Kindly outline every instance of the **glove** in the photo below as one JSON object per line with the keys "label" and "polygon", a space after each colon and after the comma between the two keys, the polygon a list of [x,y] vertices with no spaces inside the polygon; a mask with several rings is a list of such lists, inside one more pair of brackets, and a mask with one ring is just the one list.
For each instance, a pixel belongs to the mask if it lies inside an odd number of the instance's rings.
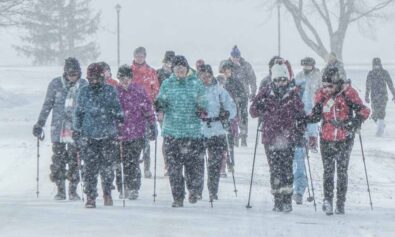
{"label": "glove", "polygon": [[158,134],[157,127],[155,123],[153,124],[151,124],[148,129],[148,133],[147,135],[149,140],[151,141],[155,141],[156,138]]}
{"label": "glove", "polygon": [[256,109],[259,111],[263,112],[265,109],[265,101],[263,100],[261,100],[257,102],[256,105]]}
{"label": "glove", "polygon": [[369,104],[370,103],[370,99],[369,96],[366,96],[365,98],[365,102]]}
{"label": "glove", "polygon": [[223,111],[220,111],[219,115],[219,119],[222,121],[226,121],[228,120],[230,116],[230,112],[225,110],[221,110]]}
{"label": "glove", "polygon": [[43,133],[43,129],[42,126],[38,125],[40,124],[35,124],[33,127],[33,135],[38,138],[40,138],[41,137]]}
{"label": "glove", "polygon": [[304,129],[303,130],[306,128],[307,124],[307,116],[302,116],[304,117],[297,118],[296,121],[296,127],[300,129]]}
{"label": "glove", "polygon": [[196,109],[196,114],[199,118],[203,119],[201,118],[207,118],[208,114],[207,111],[204,111],[206,110],[198,106]]}

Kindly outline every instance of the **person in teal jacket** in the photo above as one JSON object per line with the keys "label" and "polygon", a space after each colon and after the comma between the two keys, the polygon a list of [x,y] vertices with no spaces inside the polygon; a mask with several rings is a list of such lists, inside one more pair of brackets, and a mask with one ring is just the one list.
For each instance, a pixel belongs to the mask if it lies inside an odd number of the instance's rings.
{"label": "person in teal jacket", "polygon": [[204,83],[208,100],[207,113],[207,118],[202,119],[203,134],[205,138],[205,147],[207,150],[207,166],[208,178],[207,185],[209,192],[209,197],[211,202],[218,199],[218,190],[221,166],[223,155],[228,149],[229,142],[227,132],[224,127],[229,123],[229,119],[235,118],[237,111],[235,103],[229,94],[217,81],[214,77],[212,69],[210,65],[204,64],[201,68],[199,75],[199,77]]}
{"label": "person in teal jacket", "polygon": [[[192,72],[186,59],[184,56],[175,56],[173,63],[173,73],[168,79],[164,81],[161,87],[155,103],[156,112],[163,112],[164,115],[161,135],[164,137],[164,145],[165,159],[167,160],[170,184],[174,201],[172,207],[182,207],[185,193],[185,181],[189,192],[189,203],[195,203],[201,198],[200,191],[204,183],[204,158],[203,153],[204,149],[203,142],[201,118],[207,114],[207,99],[205,89],[203,83],[197,79],[196,74]],[[183,175],[183,167],[185,170],[185,179]]]}

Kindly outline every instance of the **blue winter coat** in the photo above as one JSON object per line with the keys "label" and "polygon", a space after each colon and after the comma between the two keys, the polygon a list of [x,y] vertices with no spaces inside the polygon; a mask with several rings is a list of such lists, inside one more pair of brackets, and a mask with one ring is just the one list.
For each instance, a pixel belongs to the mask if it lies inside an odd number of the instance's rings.
{"label": "blue winter coat", "polygon": [[[224,110],[228,111],[230,114],[229,119],[233,119],[236,115],[237,112],[236,105],[231,97],[227,91],[221,86],[218,84],[217,80],[213,79],[213,83],[211,85],[205,86],[206,90],[206,93],[208,101],[207,111],[208,113],[207,118],[218,118],[222,104]],[[209,122],[202,121],[202,132],[205,138],[209,138],[213,136],[223,135],[227,134],[222,124],[221,121],[217,121]]]}
{"label": "blue winter coat", "polygon": [[105,84],[99,89],[94,89],[89,85],[81,88],[77,97],[77,103],[74,111],[73,122],[73,129],[80,132],[83,138],[100,139],[111,138],[117,136],[117,131],[116,124],[122,122],[123,122],[123,115],[117,93],[113,86]]}

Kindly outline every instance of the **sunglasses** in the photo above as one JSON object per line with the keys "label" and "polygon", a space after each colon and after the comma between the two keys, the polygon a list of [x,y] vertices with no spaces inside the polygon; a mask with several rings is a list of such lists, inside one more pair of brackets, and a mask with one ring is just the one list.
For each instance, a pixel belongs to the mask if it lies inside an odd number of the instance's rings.
{"label": "sunglasses", "polygon": [[321,87],[325,88],[329,88],[330,89],[334,87],[334,85],[324,85]]}
{"label": "sunglasses", "polygon": [[75,77],[79,76],[79,73],[67,73],[67,76],[71,77]]}
{"label": "sunglasses", "polygon": [[287,82],[288,80],[289,79],[285,77],[281,77],[279,78],[275,78],[274,77],[273,82],[277,83],[280,82]]}

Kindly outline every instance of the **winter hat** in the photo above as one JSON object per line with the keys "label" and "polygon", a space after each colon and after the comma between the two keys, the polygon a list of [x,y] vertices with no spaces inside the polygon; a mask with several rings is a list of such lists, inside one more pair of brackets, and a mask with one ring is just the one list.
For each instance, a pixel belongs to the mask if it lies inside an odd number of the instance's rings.
{"label": "winter hat", "polygon": [[189,68],[189,65],[187,60],[184,56],[180,55],[176,55],[178,56],[175,56],[173,61],[172,68],[176,67],[177,66],[183,66],[187,68]]}
{"label": "winter hat", "polygon": [[287,78],[289,80],[290,78],[288,69],[286,65],[284,64],[274,64],[271,70],[272,74],[271,74],[273,79],[276,78]]}
{"label": "winter hat", "polygon": [[231,53],[230,53],[233,58],[239,58],[241,57],[241,53],[236,44],[232,49]]}
{"label": "winter hat", "polygon": [[135,49],[134,52],[134,56],[136,56],[138,54],[143,54],[144,56],[148,55],[146,53],[146,49],[143,47],[139,47]]}
{"label": "winter hat", "polygon": [[341,77],[339,71],[337,67],[333,66],[328,66],[328,67],[324,69],[324,71],[322,75],[322,82],[324,82],[336,84],[340,85],[343,84],[345,79]]}
{"label": "winter hat", "polygon": [[131,78],[133,77],[133,73],[130,66],[129,66],[125,64],[121,66],[120,66],[118,70],[117,77],[120,78],[126,76],[126,77]]}
{"label": "winter hat", "polygon": [[87,69],[87,78],[88,80],[97,79],[104,81],[104,69],[101,63],[93,63],[89,65]]}
{"label": "winter hat", "polygon": [[316,63],[314,59],[310,57],[306,57],[301,60],[301,65],[304,66],[315,66],[315,62]]}
{"label": "winter hat", "polygon": [[103,62],[98,62],[99,65],[100,63],[100,65],[103,69],[103,71],[107,70],[111,72],[111,68],[110,67],[106,62],[102,61]]}
{"label": "winter hat", "polygon": [[81,70],[80,65],[77,59],[72,57],[70,57],[66,59],[65,58],[64,71],[66,73],[76,72],[81,73]]}
{"label": "winter hat", "polygon": [[219,71],[221,72],[225,72],[223,71],[227,69],[231,69],[233,68],[233,64],[227,60],[223,61],[220,63]]}
{"label": "winter hat", "polygon": [[196,69],[197,71],[201,71],[203,66],[205,65],[205,63],[203,59],[200,59],[196,61]]}
{"label": "winter hat", "polygon": [[373,58],[372,63],[373,67],[376,66],[380,66],[381,67],[382,66],[381,59],[379,58]]}
{"label": "winter hat", "polygon": [[205,64],[200,67],[201,68],[200,71],[202,73],[208,73],[212,75],[213,75],[213,71],[211,66],[209,64]]}
{"label": "winter hat", "polygon": [[269,65],[269,69],[271,69],[275,63],[276,64],[280,62],[280,61],[282,62],[285,60],[279,56],[275,56],[271,58],[268,65]]}
{"label": "winter hat", "polygon": [[175,56],[175,52],[173,51],[166,51],[165,54],[164,59],[161,61],[164,63],[172,62]]}

